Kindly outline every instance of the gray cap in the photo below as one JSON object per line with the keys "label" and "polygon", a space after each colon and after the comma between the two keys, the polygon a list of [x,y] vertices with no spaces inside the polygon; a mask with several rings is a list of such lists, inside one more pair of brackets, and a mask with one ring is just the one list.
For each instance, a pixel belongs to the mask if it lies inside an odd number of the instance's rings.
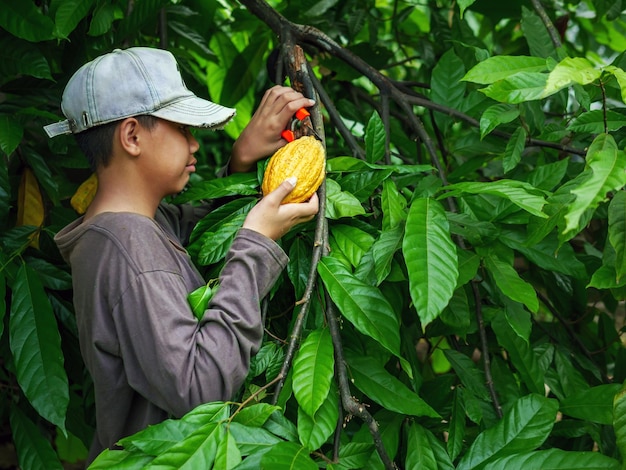
{"label": "gray cap", "polygon": [[185,85],[174,57],[170,52],[159,49],[143,47],[134,47],[122,50],[118,49],[97,58],[81,67],[70,79],[64,91],[61,106],[63,113],[67,119],[44,127],[49,137],[65,134],[78,133],[95,126],[142,114],[152,115],[166,120],[194,127],[221,128],[234,116],[236,110],[196,97]]}

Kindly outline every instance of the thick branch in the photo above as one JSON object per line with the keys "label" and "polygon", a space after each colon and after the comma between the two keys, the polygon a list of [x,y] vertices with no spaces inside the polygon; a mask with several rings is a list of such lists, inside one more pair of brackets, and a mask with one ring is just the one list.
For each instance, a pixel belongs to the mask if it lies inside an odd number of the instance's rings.
{"label": "thick branch", "polygon": [[[289,344],[281,370],[279,374],[280,379],[276,385],[273,402],[277,401],[289,371],[296,351],[299,345],[304,323],[310,307],[310,299],[316,283],[317,275],[317,267],[324,245],[324,218],[326,197],[325,196],[325,184],[322,184],[318,191],[319,203],[319,213],[314,240],[314,247],[312,255],[311,266],[305,291],[301,300],[296,303],[300,305],[300,309],[290,335]],[[306,77],[308,70],[303,52],[299,47],[295,46],[290,49],[284,48],[292,83],[306,93]],[[310,111],[312,123],[319,136],[324,137],[319,106],[315,105]],[[307,94],[307,96],[317,99],[317,95]]]}

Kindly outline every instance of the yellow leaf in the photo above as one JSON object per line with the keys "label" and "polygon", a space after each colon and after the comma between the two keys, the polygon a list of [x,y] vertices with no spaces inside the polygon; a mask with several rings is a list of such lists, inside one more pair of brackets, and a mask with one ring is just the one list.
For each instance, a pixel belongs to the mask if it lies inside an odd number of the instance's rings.
{"label": "yellow leaf", "polygon": [[70,200],[72,206],[80,215],[84,214],[94,197],[98,187],[98,182],[96,174],[94,173],[80,185]]}
{"label": "yellow leaf", "polygon": [[[18,209],[16,225],[18,226],[29,225],[39,227],[43,225],[45,213],[44,209],[43,200],[38,183],[34,174],[31,169],[27,167],[22,175],[21,182],[18,191]],[[30,244],[38,248],[38,233],[34,233]]]}

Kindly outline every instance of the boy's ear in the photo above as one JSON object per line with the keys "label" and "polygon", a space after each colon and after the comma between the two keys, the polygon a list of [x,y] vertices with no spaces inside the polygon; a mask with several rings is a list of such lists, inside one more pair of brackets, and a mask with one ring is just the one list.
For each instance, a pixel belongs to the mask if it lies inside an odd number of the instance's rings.
{"label": "boy's ear", "polygon": [[141,153],[139,136],[139,132],[142,128],[137,119],[130,117],[123,120],[118,126],[117,139],[122,148],[129,154],[133,156],[137,156]]}

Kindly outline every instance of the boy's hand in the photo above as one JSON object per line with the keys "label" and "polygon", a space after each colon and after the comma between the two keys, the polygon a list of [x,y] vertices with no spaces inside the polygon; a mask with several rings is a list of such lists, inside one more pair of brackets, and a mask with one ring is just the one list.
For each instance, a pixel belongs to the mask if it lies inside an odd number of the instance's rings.
{"label": "boy's hand", "polygon": [[243,227],[256,231],[274,240],[279,239],[291,229],[295,225],[311,220],[317,213],[319,209],[319,203],[317,194],[314,194],[309,201],[302,203],[295,203],[281,204],[282,200],[292,191],[295,186],[295,178],[288,178],[277,188],[259,201],[259,202],[248,214],[243,224]]}
{"label": "boy's hand", "polygon": [[281,147],[287,143],[281,136],[281,132],[285,129],[298,109],[313,106],[315,102],[305,97],[300,93],[289,87],[276,85],[266,91],[259,106],[250,121],[233,146],[230,164],[230,172],[244,172],[254,170],[257,161],[272,154]]}

